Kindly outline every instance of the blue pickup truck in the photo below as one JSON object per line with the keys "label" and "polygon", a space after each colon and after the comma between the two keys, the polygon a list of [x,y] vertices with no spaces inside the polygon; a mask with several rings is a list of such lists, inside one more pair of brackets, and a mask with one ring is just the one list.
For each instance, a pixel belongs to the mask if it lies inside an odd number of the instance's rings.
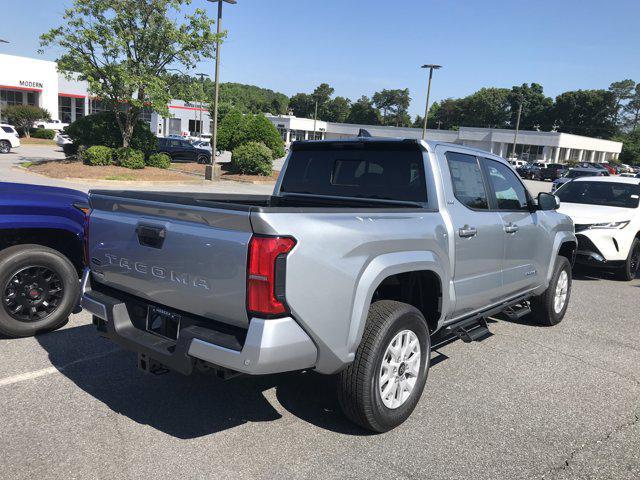
{"label": "blue pickup truck", "polygon": [[78,303],[79,291],[79,275],[83,267],[83,236],[85,216],[88,211],[87,194],[78,191],[60,188],[12,183],[0,183],[0,294],[1,298],[0,315],[0,334],[12,337],[24,337],[58,328],[64,324]]}

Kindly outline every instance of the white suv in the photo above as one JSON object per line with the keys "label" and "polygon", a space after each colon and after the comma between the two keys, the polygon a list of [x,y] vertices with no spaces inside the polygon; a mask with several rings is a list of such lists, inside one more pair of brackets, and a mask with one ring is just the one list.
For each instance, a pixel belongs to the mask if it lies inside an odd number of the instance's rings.
{"label": "white suv", "polygon": [[17,132],[12,125],[4,124],[0,124],[0,153],[9,153],[12,148],[16,148],[20,146],[19,136]]}
{"label": "white suv", "polygon": [[589,265],[615,269],[618,279],[630,281],[634,279],[639,269],[640,259],[640,179],[612,176],[608,177],[584,177],[576,178],[557,189],[555,193],[561,200],[559,212],[568,215],[574,221],[576,236],[578,240],[577,262]]}

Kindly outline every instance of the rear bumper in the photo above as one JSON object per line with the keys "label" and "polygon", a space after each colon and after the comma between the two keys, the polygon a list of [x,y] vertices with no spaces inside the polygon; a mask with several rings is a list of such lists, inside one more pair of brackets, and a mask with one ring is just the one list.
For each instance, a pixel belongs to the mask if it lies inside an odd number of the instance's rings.
{"label": "rear bumper", "polygon": [[187,375],[191,374],[197,359],[211,365],[253,375],[270,374],[311,368],[316,364],[317,352],[315,344],[293,318],[289,317],[277,319],[251,319],[244,344],[237,350],[221,345],[215,331],[198,326],[192,326],[181,329],[177,341],[163,338],[134,326],[123,301],[92,290],[90,286],[90,271],[86,269],[83,277],[82,288],[83,293],[81,303],[83,308],[93,314],[103,335],[124,348],[145,355],[171,369]]}

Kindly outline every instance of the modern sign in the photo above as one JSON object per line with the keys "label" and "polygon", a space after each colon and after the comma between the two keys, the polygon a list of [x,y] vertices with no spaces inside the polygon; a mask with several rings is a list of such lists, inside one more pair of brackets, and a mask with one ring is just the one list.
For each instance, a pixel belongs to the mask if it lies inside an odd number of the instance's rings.
{"label": "modern sign", "polygon": [[37,88],[42,89],[43,87],[43,83],[41,82],[30,81],[20,80],[19,83],[20,87]]}

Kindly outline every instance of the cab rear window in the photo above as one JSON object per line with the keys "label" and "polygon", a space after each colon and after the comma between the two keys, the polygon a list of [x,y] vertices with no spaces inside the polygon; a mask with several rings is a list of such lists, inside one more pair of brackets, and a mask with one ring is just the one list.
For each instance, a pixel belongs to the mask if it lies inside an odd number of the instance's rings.
{"label": "cab rear window", "polygon": [[333,148],[321,148],[293,150],[281,186],[281,191],[285,193],[311,194],[315,195],[407,201],[423,203],[427,201],[427,194],[422,153],[415,145],[411,148],[401,145],[368,145],[362,146],[356,143],[357,147]]}

